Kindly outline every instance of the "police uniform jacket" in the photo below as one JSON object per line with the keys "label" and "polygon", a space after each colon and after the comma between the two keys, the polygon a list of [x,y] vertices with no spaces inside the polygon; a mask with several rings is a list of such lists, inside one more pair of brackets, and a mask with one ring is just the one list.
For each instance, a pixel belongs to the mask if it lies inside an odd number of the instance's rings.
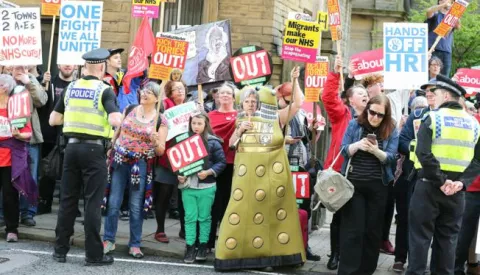
{"label": "police uniform jacket", "polygon": [[[422,168],[419,173],[419,178],[423,178],[430,182],[435,186],[439,188],[444,184],[447,179],[455,181],[461,181],[464,185],[464,190],[473,181],[474,175],[478,175],[480,158],[480,149],[479,142],[477,142],[475,149],[474,159],[470,165],[463,173],[447,171],[442,171],[440,168],[440,164],[433,154],[431,149],[432,145],[432,132],[431,125],[432,123],[430,117],[426,117],[420,127],[417,137],[417,142],[416,155],[422,165]],[[438,108],[448,108],[456,110],[461,110],[463,107],[457,102],[446,102]]]}

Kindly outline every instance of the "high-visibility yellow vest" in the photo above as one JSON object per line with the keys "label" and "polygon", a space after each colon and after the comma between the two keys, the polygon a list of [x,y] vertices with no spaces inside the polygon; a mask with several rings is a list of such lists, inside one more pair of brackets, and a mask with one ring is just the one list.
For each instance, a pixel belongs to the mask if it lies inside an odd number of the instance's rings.
{"label": "high-visibility yellow vest", "polygon": [[417,157],[415,152],[417,144],[417,137],[418,131],[421,125],[422,120],[428,115],[430,111],[428,111],[421,117],[413,120],[413,127],[415,139],[413,139],[410,143],[410,151],[409,158],[414,164],[414,168],[418,170],[422,168],[420,163]]}
{"label": "high-visibility yellow vest", "polygon": [[69,85],[66,92],[64,101],[65,105],[63,133],[73,133],[84,134],[109,138],[113,137],[113,131],[108,122],[108,115],[102,103],[102,97],[103,93],[109,86],[99,80],[90,80],[80,79]]}
{"label": "high-visibility yellow vest", "polygon": [[474,149],[479,137],[479,125],[475,118],[471,116],[463,110],[458,110],[443,108],[434,112],[430,112],[432,135],[432,146],[431,150],[436,159],[440,164],[441,171],[458,172],[463,172],[470,164],[474,156]]}

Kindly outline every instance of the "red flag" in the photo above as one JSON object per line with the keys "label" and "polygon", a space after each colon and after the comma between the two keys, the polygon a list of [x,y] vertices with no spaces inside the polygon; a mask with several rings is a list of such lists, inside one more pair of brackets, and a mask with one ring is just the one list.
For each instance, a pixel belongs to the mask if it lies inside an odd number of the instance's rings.
{"label": "red flag", "polygon": [[148,61],[147,57],[153,52],[155,43],[155,39],[148,18],[144,17],[138,30],[133,44],[130,49],[128,60],[128,67],[127,72],[123,79],[124,91],[127,95],[130,91],[130,85],[131,79],[143,75],[144,70],[148,68]]}

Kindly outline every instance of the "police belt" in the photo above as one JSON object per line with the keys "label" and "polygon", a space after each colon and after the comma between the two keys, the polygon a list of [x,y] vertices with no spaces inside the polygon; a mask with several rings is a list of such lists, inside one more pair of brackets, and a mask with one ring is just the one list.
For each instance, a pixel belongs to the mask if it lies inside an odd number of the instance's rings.
{"label": "police belt", "polygon": [[104,145],[104,141],[100,139],[91,139],[93,140],[85,139],[73,138],[69,138],[68,141],[69,145],[70,143],[77,144],[95,144],[103,146]]}

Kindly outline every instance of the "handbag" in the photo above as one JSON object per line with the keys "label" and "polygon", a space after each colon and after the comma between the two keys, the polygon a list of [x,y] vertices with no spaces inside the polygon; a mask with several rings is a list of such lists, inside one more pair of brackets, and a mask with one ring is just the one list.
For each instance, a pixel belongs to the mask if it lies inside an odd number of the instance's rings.
{"label": "handbag", "polygon": [[334,213],[341,209],[352,197],[354,193],[354,186],[347,178],[351,161],[351,157],[348,162],[345,176],[335,171],[333,167],[341,154],[341,150],[329,168],[318,172],[315,187],[314,185],[315,195],[319,199],[319,203],[311,210],[316,210],[321,203],[330,211]]}

